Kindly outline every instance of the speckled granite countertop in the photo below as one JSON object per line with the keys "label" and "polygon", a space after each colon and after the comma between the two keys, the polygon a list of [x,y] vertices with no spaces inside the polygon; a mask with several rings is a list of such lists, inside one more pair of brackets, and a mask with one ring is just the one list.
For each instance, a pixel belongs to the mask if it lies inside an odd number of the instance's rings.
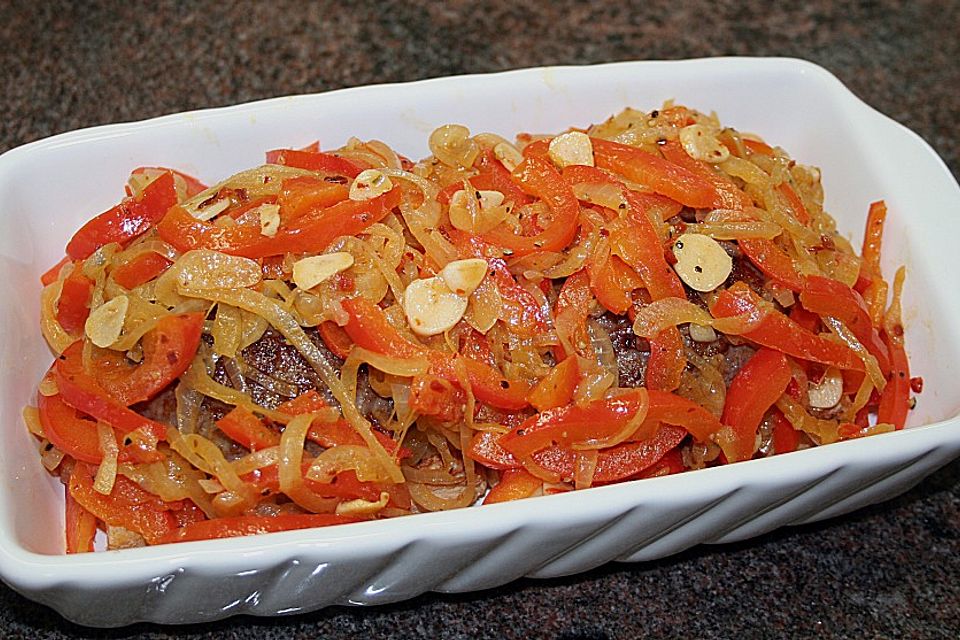
{"label": "speckled granite countertop", "polygon": [[[519,2],[492,2],[474,9],[462,2],[394,2],[302,4],[298,2],[194,3],[4,3],[0,9],[0,151],[68,129],[287,94],[321,91],[347,86],[540,65],[730,55],[780,55],[807,58],[829,69],[866,101],[919,133],[934,146],[957,176],[960,167],[960,2],[833,3],[819,0],[772,11],[765,3],[721,0],[700,4],[650,0],[636,3],[545,3],[531,10]],[[239,618],[205,626],[168,628],[143,625],[105,632],[76,627],[0,585],[0,638],[177,637],[251,639],[335,637],[678,638],[701,637],[885,637],[956,638],[960,633],[960,464],[953,463],[901,498],[826,523],[782,530],[742,544],[698,548],[656,563],[611,566],[563,580],[521,582],[488,592],[459,596],[428,595],[407,603],[375,609],[336,608],[297,617],[267,620]]]}

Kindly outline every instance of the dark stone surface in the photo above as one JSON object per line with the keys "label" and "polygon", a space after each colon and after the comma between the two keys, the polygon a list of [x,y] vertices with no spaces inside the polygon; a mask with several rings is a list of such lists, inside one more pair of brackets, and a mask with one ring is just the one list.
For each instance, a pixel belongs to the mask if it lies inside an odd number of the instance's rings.
{"label": "dark stone surface", "polygon": [[[869,103],[923,135],[956,173],[960,172],[960,2],[833,3],[821,0],[772,9],[766,3],[723,0],[697,4],[654,0],[635,3],[545,3],[531,8],[520,2],[493,2],[478,8],[462,2],[373,2],[364,4],[277,2],[242,3],[7,2],[0,5],[0,150],[74,128],[293,93],[320,91],[346,86],[538,65],[728,55],[779,55],[805,57],[826,67]],[[742,544],[696,549],[663,561],[632,566],[614,565],[564,580],[520,582],[494,591],[462,596],[431,595],[398,605],[373,609],[334,608],[304,616],[271,620],[240,618],[198,627],[165,628],[143,625],[105,633],[76,627],[0,585],[0,636],[10,638],[130,638],[499,637],[514,638],[757,637],[956,638],[960,633],[960,466],[955,462],[900,498],[827,523],[784,530]]]}

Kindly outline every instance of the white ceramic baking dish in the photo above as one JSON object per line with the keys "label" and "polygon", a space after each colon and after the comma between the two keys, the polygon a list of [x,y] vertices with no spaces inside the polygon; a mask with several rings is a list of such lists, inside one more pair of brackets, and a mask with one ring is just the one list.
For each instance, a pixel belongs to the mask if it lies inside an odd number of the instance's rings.
{"label": "white ceramic baking dish", "polygon": [[[371,605],[406,599],[429,590],[456,592],[494,587],[523,576],[550,577],[577,573],[613,560],[634,562],[659,558],[698,544],[737,541],[783,526],[831,517],[897,495],[960,454],[960,395],[954,386],[960,375],[960,304],[951,280],[960,270],[960,190],[944,164],[921,138],[864,104],[823,68],[798,60],[730,58],[673,62],[636,62],[586,67],[547,68],[343,90],[319,95],[296,96],[67,133],[15,149],[0,158],[0,356],[0,568],[4,582],[83,625],[114,626],[145,620],[167,623],[208,621],[240,613],[275,616],[346,603]],[[477,132],[550,132],[598,121],[629,105],[650,110],[669,97],[701,110],[716,110],[724,122],[786,148],[797,160],[823,168],[827,207],[854,241],[858,243],[869,201],[884,197],[891,210],[883,262],[889,276],[901,262],[909,266],[905,305],[908,345],[914,371],[925,378],[925,389],[905,431],[742,464],[513,503],[314,530],[76,556],[63,556],[62,487],[40,466],[33,442],[18,417],[51,359],[38,330],[38,275],[61,257],[66,240],[83,221],[117,201],[124,175],[138,165],[171,165],[210,181],[260,162],[266,149],[304,144],[319,137],[325,147],[339,146],[350,136],[381,139],[412,158],[427,155],[426,136],[437,125],[457,121]]]}

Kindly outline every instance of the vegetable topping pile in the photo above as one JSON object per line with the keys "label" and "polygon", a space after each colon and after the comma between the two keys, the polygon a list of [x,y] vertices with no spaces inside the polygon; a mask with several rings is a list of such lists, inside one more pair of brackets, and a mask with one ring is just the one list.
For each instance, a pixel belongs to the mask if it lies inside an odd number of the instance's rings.
{"label": "vegetable topping pile", "polygon": [[900,316],[903,267],[888,285],[880,270],[880,252],[886,209],[882,201],[870,205],[860,257],[824,209],[819,170],[794,162],[784,150],[720,124],[715,117],[670,103],[650,113],[628,109],[600,124],[551,136],[521,134],[515,141],[449,124],[430,135],[431,156],[415,164],[378,141],[351,140],[339,150],[287,149],[267,152],[266,163],[210,187],[173,169],[146,167],[131,172],[123,201],[84,224],[66,246],[66,258],[43,275],[41,331],[57,357],[23,417],[40,444],[42,462],[66,487],[66,551],[92,551],[97,530],[116,548],[297,529],[506,501],[742,461],[902,428],[923,380],[910,377]]}

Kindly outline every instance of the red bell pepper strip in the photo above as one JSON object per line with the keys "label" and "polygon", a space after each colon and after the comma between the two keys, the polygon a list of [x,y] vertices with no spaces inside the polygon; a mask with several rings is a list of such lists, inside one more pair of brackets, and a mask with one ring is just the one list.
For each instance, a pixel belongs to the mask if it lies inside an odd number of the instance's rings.
{"label": "red bell pepper strip", "polygon": [[[581,184],[609,184],[622,187],[622,181],[620,177],[602,169],[584,165],[571,165],[563,169],[562,174],[564,181],[572,187]],[[683,205],[665,196],[657,194],[635,192],[635,199],[649,215],[665,221],[679,214],[683,210]]]}
{"label": "red bell pepper strip", "polygon": [[722,422],[732,429],[733,440],[722,447],[729,462],[735,462],[749,459],[754,453],[757,430],[765,413],[783,394],[792,377],[789,362],[783,353],[769,349],[760,349],[744,365],[733,379],[727,392],[722,418]]}
{"label": "red bell pepper strip", "polygon": [[235,442],[253,451],[279,445],[280,441],[280,434],[270,429],[254,414],[250,410],[243,407],[237,406],[219,420],[215,421],[217,428]]}
{"label": "red bell pepper strip", "polygon": [[510,327],[511,331],[521,336],[530,336],[542,334],[549,326],[544,312],[533,295],[518,283],[507,267],[505,261],[499,258],[486,258],[489,266],[489,275],[496,285],[500,295],[501,307],[501,319]]}
{"label": "red bell pepper strip", "polygon": [[632,295],[633,291],[643,286],[644,282],[633,268],[629,267],[619,256],[610,256],[601,264],[597,264],[592,260],[587,262],[587,271],[590,276],[591,289],[600,304],[613,313],[623,315],[633,304]]}
{"label": "red bell pepper strip", "polygon": [[161,255],[151,251],[139,255],[128,262],[117,267],[111,271],[111,276],[116,283],[129,290],[152,280],[160,275],[172,265],[172,261]]}
{"label": "red bell pepper strip", "polygon": [[[683,428],[664,424],[653,437],[646,440],[624,443],[599,451],[593,479],[594,484],[604,484],[638,476],[651,469],[682,442],[688,432]],[[499,444],[497,435],[490,432],[477,432],[471,442],[466,454],[487,467],[504,471],[521,468],[520,461]],[[571,450],[556,445],[532,454],[531,459],[536,465],[563,480],[569,481],[573,478],[577,454]]]}
{"label": "red bell pepper strip", "polygon": [[600,451],[593,479],[594,484],[604,484],[619,481],[640,475],[645,476],[687,437],[686,429],[664,424],[652,438],[641,441],[625,443]]}
{"label": "red bell pepper strip", "polygon": [[625,189],[623,193],[627,200],[632,228],[618,230],[610,235],[612,253],[620,257],[640,274],[653,300],[657,300],[669,297],[685,298],[685,291],[678,277],[665,258],[662,244],[646,213],[644,205],[635,192]]}
{"label": "red bell pepper strip", "polygon": [[713,204],[717,208],[737,210],[744,210],[753,205],[753,200],[730,179],[718,173],[707,164],[688,155],[678,140],[669,140],[660,146],[661,151],[667,160],[690,171],[711,184],[717,193],[717,197]]}
{"label": "red bell pepper strip", "polygon": [[800,440],[799,433],[783,415],[778,410],[773,432],[773,443],[774,453],[778,454],[790,452],[797,450]]}
{"label": "red bell pepper strip", "polygon": [[140,175],[152,173],[166,172],[180,178],[183,182],[186,188],[185,197],[189,198],[200,193],[209,187],[194,177],[179,171],[165,167],[138,167],[131,172],[131,175]]}
{"label": "red bell pepper strip", "polygon": [[78,341],[66,349],[56,363],[56,381],[63,401],[76,409],[105,422],[124,433],[140,429],[157,440],[165,440],[167,426],[139,415],[114,399],[95,379],[84,371],[82,354],[83,346],[82,341]]}
{"label": "red bell pepper strip", "polygon": [[801,199],[789,183],[785,182],[780,184],[777,188],[780,193],[784,198],[788,208],[795,219],[802,224],[807,225],[810,220],[810,215]]}
{"label": "red bell pepper strip", "polygon": [[68,334],[77,335],[83,333],[85,322],[90,312],[89,304],[94,286],[94,282],[81,273],[81,263],[74,264],[74,269],[66,278],[63,283],[61,293],[57,305],[57,321]]}
{"label": "red bell pepper strip", "polygon": [[430,374],[416,375],[412,381],[410,389],[409,404],[410,409],[422,415],[431,416],[443,422],[462,421],[465,398],[463,391],[453,386],[453,384],[437,376]]}
{"label": "red bell pepper strip", "polygon": [[715,208],[720,200],[719,195],[713,185],[702,177],[670,161],[637,148],[615,142],[592,138],[592,143],[596,165],[624,176],[628,179],[648,187],[657,193],[664,195],[687,206],[695,208]]}
{"label": "red bell pepper strip", "polygon": [[98,465],[102,459],[96,422],[77,415],[76,410],[63,402],[59,395],[47,396],[38,393],[38,408],[45,437],[61,451],[79,461]]}
{"label": "red bell pepper strip", "polygon": [[[673,269],[667,264],[659,238],[634,191],[623,189],[634,225],[631,229],[620,228],[611,235],[611,249],[639,273],[654,301],[668,297],[686,298],[683,286]],[[671,327],[662,331],[650,341],[651,355],[646,372],[646,384],[648,388],[669,391],[677,388],[686,363],[682,340],[677,327]]]}
{"label": "red bell pepper strip", "polygon": [[339,358],[346,359],[348,356],[353,343],[342,327],[331,321],[324,321],[317,327],[322,340],[328,349]]}
{"label": "red bell pepper strip", "polygon": [[686,468],[683,463],[682,455],[679,448],[674,448],[667,453],[656,463],[641,472],[637,477],[642,479],[665,476],[683,472]]}
{"label": "red bell pepper strip", "polygon": [[266,152],[266,163],[287,166],[313,171],[317,171],[354,178],[361,172],[362,168],[352,161],[332,154],[316,151],[284,149],[270,151]]}
{"label": "red bell pepper strip", "polygon": [[791,258],[772,240],[756,238],[757,239],[740,239],[738,243],[739,247],[752,263],[758,267],[766,276],[779,285],[798,293],[803,290],[803,278],[796,269]]}
{"label": "red bell pepper strip", "polygon": [[145,334],[141,341],[143,357],[139,364],[131,366],[123,354],[115,351],[103,350],[96,358],[94,375],[99,386],[118,402],[127,406],[150,399],[182,375],[189,367],[199,347],[205,314],[201,312],[162,317],[153,329]]}
{"label": "red bell pepper strip", "polygon": [[647,409],[645,424],[657,421],[684,427],[702,442],[721,427],[720,422],[711,414],[697,404],[667,392],[635,390],[616,397],[597,400],[579,406],[574,404],[545,411],[533,416],[500,438],[499,444],[520,460],[536,452],[555,445],[567,447],[573,444],[605,439],[616,435],[640,410]]}
{"label": "red bell pepper strip", "polygon": [[[522,149],[522,155],[526,158],[541,158],[545,159],[548,157],[549,147],[551,139],[539,139],[528,142]],[[518,138],[519,141],[525,134],[521,134]]]}
{"label": "red bell pepper strip", "polygon": [[761,141],[745,138],[741,138],[744,145],[749,151],[770,157],[774,156],[774,149],[769,145]]}
{"label": "red bell pepper strip", "polygon": [[832,316],[843,322],[846,326],[877,360],[882,373],[886,375],[890,370],[890,360],[888,348],[872,324],[866,304],[860,294],[841,282],[820,276],[812,275],[804,278],[804,288],[800,295],[800,301],[805,309],[823,316]]}
{"label": "red bell pepper strip", "polygon": [[[305,486],[317,496],[325,498],[338,498],[348,500],[361,499],[376,503],[379,499],[381,492],[387,492],[390,496],[387,506],[409,509],[411,505],[408,489],[405,484],[384,484],[372,482],[360,482],[353,470],[339,472],[330,483],[318,482],[308,477],[304,479]],[[280,492],[278,465],[274,464],[240,476],[241,480],[252,485],[255,491],[263,495]],[[304,459],[302,463],[302,473],[306,474],[312,463],[313,459]]]}
{"label": "red bell pepper strip", "polygon": [[880,326],[885,308],[888,290],[888,286],[882,276],[880,264],[880,259],[883,231],[887,214],[887,209],[884,201],[871,202],[866,223],[861,255],[863,262],[861,272],[871,279],[871,283],[862,291],[873,325]]}
{"label": "red bell pepper strip", "polygon": [[405,484],[386,484],[371,482],[362,482],[358,479],[355,471],[347,470],[337,474],[330,483],[325,483],[306,478],[305,485],[313,492],[322,497],[340,498],[346,500],[362,499],[372,502],[378,502],[381,492],[386,492],[391,495],[387,506],[396,506],[402,508],[410,508],[409,493]]}
{"label": "red bell pepper strip", "polygon": [[[401,335],[388,321],[380,307],[361,297],[343,300],[342,304],[350,318],[344,329],[354,342],[362,347],[381,354],[399,358],[424,358],[430,363],[430,372],[459,386],[455,363],[456,355],[437,351],[412,342]],[[530,387],[524,382],[507,380],[495,369],[484,363],[464,357],[462,361],[474,394],[479,401],[501,409],[514,410],[522,409],[528,405],[527,396]]]}
{"label": "red bell pepper strip", "polygon": [[[571,339],[575,348],[589,349],[591,342],[587,329],[586,319],[593,305],[594,298],[589,285],[589,277],[585,269],[573,274],[566,279],[561,287],[555,307],[554,312],[555,323],[563,317],[565,322],[568,317],[576,326],[572,332]],[[575,354],[567,354],[564,347],[559,344],[554,346],[551,350],[556,360],[560,361]]]}
{"label": "red bell pepper strip", "polygon": [[172,207],[158,226],[158,231],[161,238],[181,251],[204,248],[220,251],[224,253],[252,258],[260,258],[287,253],[320,252],[339,236],[358,234],[386,216],[400,202],[400,191],[396,188],[387,193],[366,201],[347,200],[317,211],[306,213],[288,227],[281,226],[274,237],[262,236],[258,225],[239,225],[231,227],[219,227],[196,219],[181,207]]}
{"label": "red bell pepper strip", "polygon": [[567,405],[572,402],[573,396],[580,378],[578,362],[576,357],[568,357],[556,365],[534,388],[530,394],[529,399],[531,405],[541,412]]}
{"label": "red bell pepper strip", "polygon": [[78,503],[69,490],[65,486],[65,530],[66,554],[94,552],[94,540],[97,528],[96,518]]}
{"label": "red bell pepper strip", "polygon": [[649,341],[651,352],[647,365],[645,383],[648,388],[652,389],[668,391],[676,389],[680,384],[681,375],[686,365],[686,359],[682,337],[676,327],[671,327],[662,331]]}
{"label": "red bell pepper strip", "polygon": [[251,199],[237,206],[232,206],[219,215],[226,216],[238,221],[242,222],[245,215],[249,212],[257,209],[266,204],[277,204],[278,198],[276,195],[268,195]]}
{"label": "red bell pepper strip", "polygon": [[526,498],[531,496],[535,491],[543,486],[543,480],[539,479],[522,469],[511,469],[503,472],[498,483],[492,488],[483,501],[483,504],[492,504]]}
{"label": "red bell pepper strip", "polygon": [[84,260],[102,246],[114,242],[124,245],[157,224],[171,207],[177,203],[177,196],[174,187],[173,174],[165,173],[152,182],[135,198],[127,198],[119,204],[89,221],[78,230],[66,247],[66,254],[75,260]]}
{"label": "red bell pepper strip", "polygon": [[274,532],[315,528],[357,522],[355,517],[332,514],[282,514],[274,516],[260,516],[248,515],[218,518],[203,521],[170,531],[160,538],[156,543],[173,543],[256,535]]}
{"label": "red bell pepper strip", "polygon": [[893,424],[897,431],[904,428],[909,407],[911,387],[909,365],[902,342],[893,339],[884,333],[890,355],[891,371],[888,381],[881,394],[877,415],[877,423],[884,423]]}
{"label": "red bell pepper strip", "polygon": [[738,282],[728,289],[720,292],[711,310],[714,317],[722,318],[745,314],[762,318],[755,328],[743,334],[742,337],[758,344],[784,353],[794,357],[844,369],[863,371],[864,365],[861,359],[849,348],[844,345],[821,337],[803,328],[785,315],[774,309],[764,309],[756,295],[743,282]]}
{"label": "red bell pepper strip", "polygon": [[57,280],[62,269],[65,265],[71,262],[71,260],[68,256],[64,256],[60,261],[41,275],[40,281],[43,286],[47,286]]}
{"label": "red bell pepper strip", "polygon": [[649,406],[646,418],[644,423],[655,421],[683,428],[699,441],[705,442],[718,430],[722,427],[721,422],[712,414],[698,404],[670,392],[654,390],[648,390]]}
{"label": "red bell pepper strip", "polygon": [[70,477],[69,490],[73,498],[84,508],[106,524],[113,526],[120,526],[140,534],[151,544],[156,544],[169,532],[176,527],[176,521],[170,510],[180,505],[164,502],[157,496],[142,489],[136,483],[122,475],[117,475],[112,492],[108,495],[104,495],[94,490],[92,469],[84,463],[77,463]]}
{"label": "red bell pepper strip", "polygon": [[[56,447],[76,460],[98,465],[102,460],[102,456],[96,422],[78,414],[76,410],[65,403],[59,395],[45,396],[38,394],[38,406],[45,436]],[[154,462],[160,459],[155,451],[147,451],[136,444],[121,446],[119,452],[119,461],[137,464]]]}
{"label": "red bell pepper strip", "polygon": [[347,199],[349,192],[346,186],[338,183],[332,183],[314,176],[301,176],[284,180],[277,199],[283,223],[289,225],[307,213],[329,207]]}
{"label": "red bell pepper strip", "polygon": [[315,413],[330,407],[330,406],[315,389],[312,389],[282,403],[276,407],[276,411],[293,416]]}
{"label": "red bell pepper strip", "polygon": [[552,219],[541,232],[531,236],[519,235],[502,224],[482,235],[484,239],[496,245],[511,250],[517,257],[540,251],[561,251],[571,243],[576,236],[580,211],[579,202],[568,185],[564,183],[559,173],[549,161],[539,158],[528,158],[516,168],[513,175],[522,188],[528,193],[538,198],[549,207],[553,215]]}
{"label": "red bell pepper strip", "polygon": [[512,175],[493,154],[492,150],[485,150],[478,158],[475,164],[480,173],[468,180],[478,190],[494,190],[503,193],[505,203],[511,202],[515,205],[529,204],[532,200],[514,180]]}

